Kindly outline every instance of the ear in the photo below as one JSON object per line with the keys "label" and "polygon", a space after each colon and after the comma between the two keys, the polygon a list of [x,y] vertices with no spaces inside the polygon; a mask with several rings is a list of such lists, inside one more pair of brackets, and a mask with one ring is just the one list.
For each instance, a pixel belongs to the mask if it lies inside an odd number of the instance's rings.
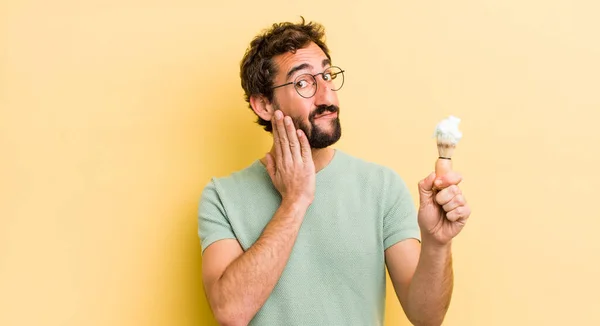
{"label": "ear", "polygon": [[271,121],[274,113],[274,109],[272,103],[267,100],[263,95],[251,95],[250,98],[250,103],[253,110],[259,117],[267,121]]}

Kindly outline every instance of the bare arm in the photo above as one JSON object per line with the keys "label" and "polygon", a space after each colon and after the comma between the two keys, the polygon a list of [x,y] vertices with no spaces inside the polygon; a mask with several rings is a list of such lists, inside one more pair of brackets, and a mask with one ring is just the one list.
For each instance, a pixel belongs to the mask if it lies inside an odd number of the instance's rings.
{"label": "bare arm", "polygon": [[462,179],[458,174],[450,173],[440,178],[439,191],[434,190],[433,185],[436,177],[434,173],[419,183],[420,203],[418,218],[422,236],[422,245],[416,240],[404,240],[388,248],[385,254],[386,262],[395,290],[409,320],[415,325],[441,325],[447,312],[451,299],[453,288],[453,276],[451,247],[452,239],[461,231],[470,215],[470,208],[457,185]]}
{"label": "bare arm", "polygon": [[274,154],[267,154],[267,170],[276,189],[280,192],[282,199],[281,204],[259,238],[245,253],[237,241],[232,239],[222,240],[214,243],[205,249],[203,260],[203,280],[210,305],[216,318],[221,325],[247,325],[263,305],[273,290],[283,271],[289,258],[307,209],[314,199],[315,187],[315,169],[310,147],[305,135],[301,131],[297,132],[290,118],[277,111],[273,120]]}
{"label": "bare arm", "polygon": [[410,313],[414,320],[414,325],[441,325],[447,312],[450,303],[453,287],[453,277],[451,248],[450,244],[438,247],[425,242],[422,246],[419,261],[413,278],[410,284],[408,294],[408,305]]}
{"label": "bare arm", "polygon": [[397,243],[386,250],[386,261],[392,282],[398,298],[409,320],[415,325],[441,325],[449,306],[453,287],[453,278],[450,245],[441,247],[431,246],[426,242],[422,245],[416,240],[411,239]]}

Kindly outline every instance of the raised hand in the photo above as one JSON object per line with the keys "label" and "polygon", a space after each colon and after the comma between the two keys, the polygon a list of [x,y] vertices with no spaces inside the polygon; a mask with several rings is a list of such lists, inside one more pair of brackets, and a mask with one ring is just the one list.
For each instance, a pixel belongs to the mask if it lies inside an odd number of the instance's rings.
{"label": "raised hand", "polygon": [[275,187],[280,193],[282,197],[282,202],[287,202],[294,203],[298,202],[309,205],[311,204],[314,198],[315,190],[315,169],[310,146],[308,140],[302,130],[296,130],[291,118],[288,116],[284,117],[283,113],[277,109],[272,120],[274,145],[274,156],[270,153],[266,155],[267,163],[267,170]]}
{"label": "raised hand", "polygon": [[419,183],[420,205],[418,215],[418,219],[422,232],[423,238],[433,239],[435,243],[443,245],[448,243],[461,231],[470,215],[471,211],[461,190],[458,185],[463,178],[455,172],[451,172],[438,177],[433,173]]}

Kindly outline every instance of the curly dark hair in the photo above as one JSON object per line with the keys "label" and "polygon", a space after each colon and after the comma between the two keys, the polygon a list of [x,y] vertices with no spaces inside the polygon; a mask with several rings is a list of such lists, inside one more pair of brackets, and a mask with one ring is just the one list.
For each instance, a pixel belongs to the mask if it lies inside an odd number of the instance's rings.
{"label": "curly dark hair", "polygon": [[[241,85],[245,93],[245,100],[251,110],[250,97],[254,95],[264,95],[269,101],[273,101],[273,79],[277,72],[277,68],[273,61],[273,57],[282,54],[289,52],[295,53],[296,50],[308,46],[311,41],[321,48],[327,57],[331,60],[330,54],[325,42],[325,32],[324,28],[321,24],[313,22],[306,23],[303,16],[300,23],[285,22],[273,24],[271,28],[264,31],[253,39],[245,53],[240,65],[240,71]],[[270,122],[258,117],[257,122],[259,125],[263,126],[266,131],[272,132],[272,127]]]}

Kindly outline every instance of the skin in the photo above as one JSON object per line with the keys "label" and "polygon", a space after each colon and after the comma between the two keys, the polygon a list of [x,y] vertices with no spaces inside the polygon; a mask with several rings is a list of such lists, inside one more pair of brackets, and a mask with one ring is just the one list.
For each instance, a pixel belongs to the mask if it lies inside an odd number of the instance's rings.
{"label": "skin", "polygon": [[[301,98],[292,85],[276,89],[273,103],[261,95],[251,96],[250,101],[255,114],[273,123],[273,146],[261,161],[265,165],[275,187],[282,196],[282,203],[257,241],[245,253],[235,239],[226,239],[217,241],[205,249],[203,257],[203,280],[208,299],[217,321],[222,325],[247,325],[266,301],[279,279],[288,260],[306,212],[315,197],[315,174],[330,162],[334,154],[333,148],[312,149],[304,132],[297,129],[300,121],[308,122],[309,115],[320,105],[339,105],[336,92],[330,90],[319,75],[317,93],[311,98]],[[462,178],[456,173],[451,171],[437,177],[434,172],[418,183],[420,201],[418,219],[422,234],[422,242],[412,239],[401,241],[385,250],[385,259],[396,294],[409,320],[415,325],[441,325],[449,305],[453,286],[451,244],[453,238],[461,231],[470,215],[470,209],[458,185]],[[279,85],[292,80],[299,74],[306,73],[316,74],[321,72],[327,67],[326,56],[317,45],[310,43],[306,48],[274,57],[278,71],[273,85]],[[335,113],[315,119],[316,126],[325,132],[333,133]],[[299,71],[288,78],[287,73],[299,64],[308,64],[307,68]]]}

